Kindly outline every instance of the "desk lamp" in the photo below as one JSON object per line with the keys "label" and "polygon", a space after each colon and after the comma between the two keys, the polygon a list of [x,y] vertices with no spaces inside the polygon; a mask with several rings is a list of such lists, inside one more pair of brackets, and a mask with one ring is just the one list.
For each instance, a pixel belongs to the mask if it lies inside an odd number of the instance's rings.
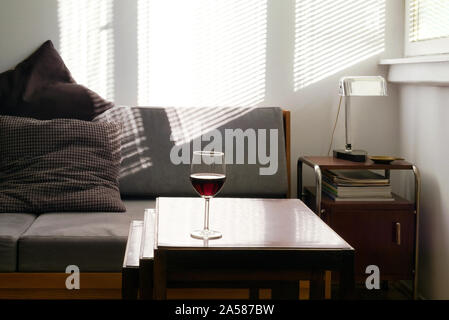
{"label": "desk lamp", "polygon": [[380,76],[352,76],[350,77],[344,77],[340,79],[340,84],[339,95],[345,97],[345,130],[346,140],[345,149],[335,150],[333,152],[333,157],[358,162],[365,162],[366,158],[367,152],[363,150],[352,150],[351,137],[350,112],[350,97],[355,96],[386,96],[387,94],[386,82],[384,78]]}

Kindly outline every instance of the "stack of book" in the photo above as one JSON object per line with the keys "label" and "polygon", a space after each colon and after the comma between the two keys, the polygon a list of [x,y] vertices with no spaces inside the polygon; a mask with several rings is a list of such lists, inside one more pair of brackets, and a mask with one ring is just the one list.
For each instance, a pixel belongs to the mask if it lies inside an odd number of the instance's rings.
{"label": "stack of book", "polygon": [[384,176],[368,170],[324,170],[322,176],[322,190],[327,196],[336,201],[392,201],[394,200],[389,179]]}

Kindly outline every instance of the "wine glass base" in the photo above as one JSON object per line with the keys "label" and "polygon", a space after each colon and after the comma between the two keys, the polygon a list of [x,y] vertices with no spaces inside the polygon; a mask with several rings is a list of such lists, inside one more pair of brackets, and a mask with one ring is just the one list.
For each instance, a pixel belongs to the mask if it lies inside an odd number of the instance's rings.
{"label": "wine glass base", "polygon": [[201,240],[210,239],[217,239],[222,237],[222,235],[220,232],[211,230],[196,230],[191,233],[191,237],[195,238],[196,239],[203,239]]}

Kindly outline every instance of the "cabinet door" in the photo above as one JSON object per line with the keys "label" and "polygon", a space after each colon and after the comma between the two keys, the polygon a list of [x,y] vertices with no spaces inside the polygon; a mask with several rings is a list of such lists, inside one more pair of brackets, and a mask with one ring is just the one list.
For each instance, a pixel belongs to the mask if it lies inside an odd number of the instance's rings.
{"label": "cabinet door", "polygon": [[359,279],[367,276],[365,273],[366,267],[370,265],[376,265],[379,267],[382,280],[394,279],[411,279],[413,270],[414,260],[414,244],[415,214],[411,211],[399,211],[393,210],[389,211],[363,210],[360,208],[353,210],[341,210],[336,206],[326,213],[326,219],[329,225],[356,250],[355,255],[355,272]]}

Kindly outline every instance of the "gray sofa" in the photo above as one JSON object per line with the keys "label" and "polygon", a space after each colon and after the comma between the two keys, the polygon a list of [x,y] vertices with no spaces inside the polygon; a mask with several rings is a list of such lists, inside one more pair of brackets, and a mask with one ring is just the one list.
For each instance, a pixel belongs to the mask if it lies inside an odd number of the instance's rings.
{"label": "gray sofa", "polygon": [[203,133],[217,128],[225,138],[225,129],[278,129],[278,171],[273,175],[259,175],[260,168],[268,166],[258,161],[254,164],[227,164],[227,181],[219,197],[286,197],[288,192],[288,180],[283,111],[279,108],[241,108],[193,109],[126,107],[116,107],[101,115],[96,121],[110,120],[124,122],[122,141],[122,167],[120,179],[120,191],[127,210],[125,213],[83,213],[59,212],[36,215],[28,213],[12,214],[4,213],[0,214],[0,273],[64,273],[67,265],[77,265],[82,272],[97,272],[104,273],[121,271],[129,227],[131,220],[143,220],[144,208],[153,208],[157,196],[197,196],[190,185],[189,176],[190,165],[186,164],[175,165],[170,160],[170,152],[174,146],[182,147],[199,133],[194,131],[200,127],[204,128]]}

